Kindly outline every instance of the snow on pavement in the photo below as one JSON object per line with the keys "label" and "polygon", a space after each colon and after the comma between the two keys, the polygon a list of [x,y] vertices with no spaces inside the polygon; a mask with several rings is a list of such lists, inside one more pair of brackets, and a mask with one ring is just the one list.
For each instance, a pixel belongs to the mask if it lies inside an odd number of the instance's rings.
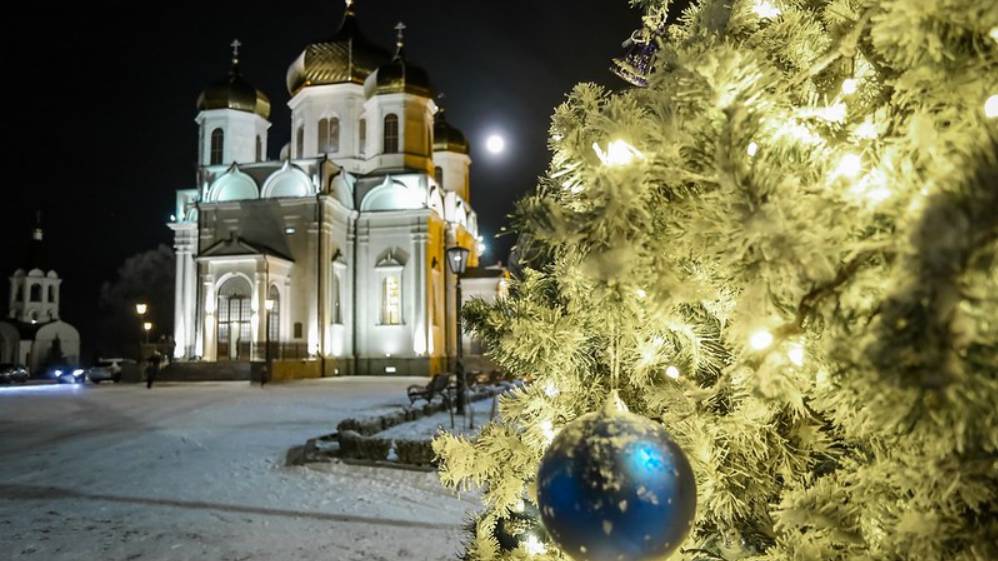
{"label": "snow on pavement", "polygon": [[477,508],[472,496],[459,497],[441,488],[435,474],[334,464],[317,469],[284,466],[285,452],[309,438],[330,432],[346,417],[366,417],[397,409],[412,378],[343,378],[261,388],[242,383],[168,384],[146,390],[143,386],[51,387],[0,393],[0,555],[15,560],[57,561],[70,559],[203,561],[294,560],[441,560],[458,558],[467,513]]}

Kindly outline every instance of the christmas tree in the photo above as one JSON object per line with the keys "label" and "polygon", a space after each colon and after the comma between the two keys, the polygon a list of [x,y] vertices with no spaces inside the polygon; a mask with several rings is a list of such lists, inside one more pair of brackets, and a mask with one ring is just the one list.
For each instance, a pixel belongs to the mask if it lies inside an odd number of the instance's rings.
{"label": "christmas tree", "polygon": [[466,556],[472,559],[585,559],[585,552],[563,551],[537,521],[537,473],[542,457],[561,428],[602,406],[614,390],[632,412],[662,425],[685,452],[696,478],[697,508],[692,529],[673,558],[692,560],[998,560],[998,4],[972,0],[704,0],[671,14],[668,0],[635,0],[645,11],[644,50],[619,65],[639,87],[613,92],[589,83],[577,86],[551,119],[551,166],[534,193],[519,203],[514,218],[520,269],[505,299],[466,307],[468,321],[495,361],[530,384],[501,401],[501,419],[472,439],[444,435],[435,442],[443,482],[455,488],[481,487],[483,508],[475,521]]}

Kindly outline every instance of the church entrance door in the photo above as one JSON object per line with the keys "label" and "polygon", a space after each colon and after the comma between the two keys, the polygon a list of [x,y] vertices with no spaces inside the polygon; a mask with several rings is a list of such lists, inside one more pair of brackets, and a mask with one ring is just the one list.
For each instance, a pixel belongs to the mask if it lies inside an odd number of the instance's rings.
{"label": "church entrance door", "polygon": [[249,360],[252,340],[251,318],[252,310],[250,298],[250,286],[244,279],[232,278],[221,287],[218,298],[217,351],[218,360]]}

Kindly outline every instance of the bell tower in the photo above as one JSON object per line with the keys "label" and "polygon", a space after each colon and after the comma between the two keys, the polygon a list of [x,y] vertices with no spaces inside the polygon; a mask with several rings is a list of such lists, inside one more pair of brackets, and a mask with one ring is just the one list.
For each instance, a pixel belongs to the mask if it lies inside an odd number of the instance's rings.
{"label": "bell tower", "polygon": [[233,163],[246,164],[267,160],[267,132],[272,124],[268,121],[271,108],[269,98],[262,92],[251,85],[243,78],[239,67],[241,42],[236,38],[232,43],[232,59],[230,71],[226,78],[209,86],[200,94],[197,104],[198,113],[196,121],[199,126],[198,161],[200,166],[228,166]]}
{"label": "bell tower", "polygon": [[53,269],[46,272],[44,233],[41,224],[40,212],[36,218],[36,226],[33,231],[27,261],[24,268],[17,269],[10,278],[9,315],[10,319],[26,323],[43,323],[59,320],[60,294],[61,280]]}

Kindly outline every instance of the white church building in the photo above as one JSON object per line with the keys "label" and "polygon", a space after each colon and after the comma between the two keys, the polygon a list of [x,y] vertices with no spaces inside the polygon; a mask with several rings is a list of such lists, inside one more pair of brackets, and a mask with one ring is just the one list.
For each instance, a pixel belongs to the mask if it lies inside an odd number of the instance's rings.
{"label": "white church building", "polygon": [[0,321],[0,363],[24,365],[34,374],[44,367],[48,361],[56,361],[58,366],[74,366],[79,364],[80,336],[76,328],[60,319],[60,297],[62,281],[56,271],[50,268],[45,258],[43,229],[39,226],[34,230],[26,264],[9,277],[10,286],[7,318]]}
{"label": "white church building", "polygon": [[[470,160],[465,136],[445,120],[425,71],[406,60],[402,24],[398,25],[395,51],[384,49],[362,36],[352,2],[348,0],[342,24],[330,39],[308,45],[287,71],[293,134],[277,161],[266,161],[271,101],[240,74],[237,40],[229,77],[205,89],[197,102],[199,135],[197,187],[178,192],[177,210],[169,226],[174,232],[177,263],[175,307],[175,359],[180,361],[221,362],[297,361],[310,363],[320,375],[396,373],[426,375],[449,369],[457,346],[455,280],[445,262],[445,249],[458,245],[471,250],[469,266],[477,267],[479,240],[476,214],[470,206]],[[477,269],[476,296],[493,297],[505,286],[500,269]]]}

